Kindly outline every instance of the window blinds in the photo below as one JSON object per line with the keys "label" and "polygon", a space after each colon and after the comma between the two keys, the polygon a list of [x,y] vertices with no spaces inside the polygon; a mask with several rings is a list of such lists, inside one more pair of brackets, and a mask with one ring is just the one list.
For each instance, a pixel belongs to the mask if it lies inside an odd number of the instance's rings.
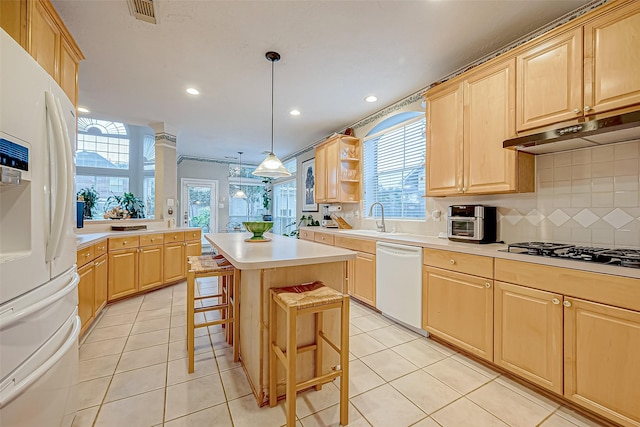
{"label": "window blinds", "polygon": [[[423,197],[425,193],[425,155],[426,151],[425,134],[425,120],[423,116],[385,130],[367,138],[364,143],[363,173],[364,189],[365,215],[368,208],[373,202],[381,202],[385,209],[385,218],[398,218],[421,219],[425,218],[425,205]],[[379,215],[376,210],[375,215]]]}

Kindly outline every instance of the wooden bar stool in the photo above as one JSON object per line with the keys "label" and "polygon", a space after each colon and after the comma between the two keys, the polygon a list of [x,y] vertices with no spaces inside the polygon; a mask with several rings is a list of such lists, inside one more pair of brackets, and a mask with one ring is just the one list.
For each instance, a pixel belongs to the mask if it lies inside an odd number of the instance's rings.
{"label": "wooden bar stool", "polygon": [[[322,385],[340,377],[340,425],[348,425],[348,403],[349,313],[349,296],[326,286],[320,281],[296,286],[270,289],[269,315],[269,403],[272,408],[277,404],[276,384],[277,380],[277,359],[282,362],[286,371],[286,409],[287,427],[293,427],[296,423],[296,392],[314,386],[319,391]],[[297,347],[297,317],[306,314],[315,314],[315,341],[311,344]],[[296,378],[296,359],[298,354],[307,351],[315,351],[315,377],[297,384]],[[323,312],[332,309],[340,309],[340,343],[339,347],[328,338],[323,329]],[[339,354],[340,365],[331,372],[322,374],[322,340]],[[278,306],[286,312],[286,349],[282,350],[277,344],[277,310]]]}
{"label": "wooden bar stool", "polygon": [[[187,329],[188,373],[194,373],[194,333],[196,328],[218,325],[227,325],[227,341],[233,346],[234,362],[239,360],[239,279],[233,266],[223,256],[204,255],[206,256],[188,256],[189,269],[187,275]],[[195,295],[196,280],[205,277],[218,277],[218,290],[217,294]],[[199,313],[213,312],[220,311],[221,318],[214,320],[195,323],[195,315]],[[215,305],[207,305],[203,302],[210,299],[218,299]],[[202,306],[195,307],[196,301],[202,301]]]}

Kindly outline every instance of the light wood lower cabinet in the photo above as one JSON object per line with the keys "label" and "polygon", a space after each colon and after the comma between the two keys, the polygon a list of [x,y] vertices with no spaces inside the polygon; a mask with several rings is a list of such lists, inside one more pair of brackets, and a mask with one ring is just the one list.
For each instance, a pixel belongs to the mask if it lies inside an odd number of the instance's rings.
{"label": "light wood lower cabinet", "polygon": [[139,258],[139,291],[150,289],[159,286],[163,284],[163,253],[164,255],[163,245],[157,245],[153,246],[140,247]]}
{"label": "light wood lower cabinet", "polygon": [[167,282],[171,282],[181,280],[186,277],[186,267],[185,242],[168,243],[164,245],[164,261],[163,265],[164,281]]}
{"label": "light wood lower cabinet", "polygon": [[493,280],[432,267],[423,266],[423,328],[438,337],[489,361],[493,361]]}
{"label": "light wood lower cabinet", "polygon": [[106,304],[107,298],[107,269],[106,240],[78,250],[77,253],[76,262],[78,266],[78,274],[80,278],[78,286],[78,314],[81,320],[81,334],[86,331]]}
{"label": "light wood lower cabinet", "polygon": [[626,426],[640,426],[640,312],[632,311],[572,298],[565,298],[564,323],[565,378],[564,393],[566,397],[580,405]]}
{"label": "light wood lower cabinet", "polygon": [[108,297],[109,301],[127,296],[132,295],[138,292],[138,269],[139,265],[138,248],[119,250],[109,252],[108,271]]}
{"label": "light wood lower cabinet", "polygon": [[563,390],[563,299],[562,295],[496,281],[494,293],[494,363],[536,384],[560,394]]}
{"label": "light wood lower cabinet", "polygon": [[108,264],[107,255],[105,254],[96,259],[94,264],[95,272],[95,282],[94,305],[94,311],[96,315],[106,306],[108,295],[108,288],[107,284],[108,278]]}
{"label": "light wood lower cabinet", "polygon": [[352,294],[356,298],[372,306],[372,307],[376,307],[376,256],[373,254],[362,252],[357,252],[356,260],[352,261],[353,265],[353,274],[349,274],[349,282],[353,283]]}
{"label": "light wood lower cabinet", "polygon": [[91,262],[78,269],[80,280],[78,284],[78,315],[81,321],[81,333],[85,331],[94,319],[95,283],[95,265]]}

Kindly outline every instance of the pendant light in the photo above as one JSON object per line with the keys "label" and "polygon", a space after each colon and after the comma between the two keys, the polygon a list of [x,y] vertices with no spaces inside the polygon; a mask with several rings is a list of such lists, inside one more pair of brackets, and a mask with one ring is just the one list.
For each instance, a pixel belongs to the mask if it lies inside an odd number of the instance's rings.
{"label": "pendant light", "polygon": [[233,194],[232,198],[237,198],[246,199],[247,197],[246,193],[242,190],[242,162],[241,157],[243,153],[244,152],[238,152],[240,159],[240,170],[239,174],[240,180],[239,189]]}
{"label": "pendant light", "polygon": [[279,53],[271,51],[265,54],[267,60],[271,62],[271,142],[271,150],[263,162],[253,171],[253,175],[264,177],[278,178],[279,177],[287,177],[291,175],[286,169],[281,161],[274,153],[274,73],[274,63],[278,61],[281,57]]}

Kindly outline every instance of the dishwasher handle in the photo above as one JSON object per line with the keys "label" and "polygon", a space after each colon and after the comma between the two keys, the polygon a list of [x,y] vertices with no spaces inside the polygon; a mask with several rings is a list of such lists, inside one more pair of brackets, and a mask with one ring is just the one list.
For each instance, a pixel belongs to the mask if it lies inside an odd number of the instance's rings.
{"label": "dishwasher handle", "polygon": [[376,242],[376,254],[380,253],[384,253],[389,254],[396,256],[406,256],[411,257],[420,256],[422,253],[422,247],[413,246],[396,244],[384,242]]}

